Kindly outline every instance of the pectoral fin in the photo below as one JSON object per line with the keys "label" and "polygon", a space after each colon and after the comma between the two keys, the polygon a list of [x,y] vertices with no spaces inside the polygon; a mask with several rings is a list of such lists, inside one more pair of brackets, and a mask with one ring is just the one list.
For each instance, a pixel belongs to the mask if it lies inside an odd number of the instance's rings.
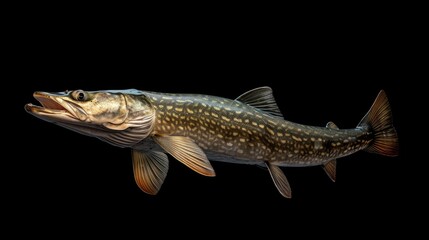
{"label": "pectoral fin", "polygon": [[202,149],[189,137],[177,136],[156,136],[154,138],[155,142],[159,144],[164,150],[170,154],[179,161],[196,172],[205,176],[215,176],[214,170]]}
{"label": "pectoral fin", "polygon": [[265,162],[266,165],[270,173],[272,180],[273,180],[276,187],[282,196],[286,197],[287,198],[291,198],[291,189],[287,179],[282,170],[278,166]]}
{"label": "pectoral fin", "polygon": [[331,180],[334,182],[336,181],[336,159],[335,159],[328,162],[323,165],[323,168]]}
{"label": "pectoral fin", "polygon": [[152,151],[148,152],[141,152],[133,149],[132,153],[133,165],[134,177],[137,184],[141,190],[149,194],[153,195],[157,194],[163,183],[168,171],[168,158],[166,154],[161,152]]}

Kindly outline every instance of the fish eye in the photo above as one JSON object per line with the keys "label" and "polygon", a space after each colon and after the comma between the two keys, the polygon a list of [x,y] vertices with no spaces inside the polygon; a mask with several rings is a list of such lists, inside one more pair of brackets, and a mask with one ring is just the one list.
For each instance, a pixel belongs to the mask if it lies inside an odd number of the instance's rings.
{"label": "fish eye", "polygon": [[78,101],[86,101],[87,99],[87,93],[82,90],[77,90],[73,92],[72,95],[73,98]]}

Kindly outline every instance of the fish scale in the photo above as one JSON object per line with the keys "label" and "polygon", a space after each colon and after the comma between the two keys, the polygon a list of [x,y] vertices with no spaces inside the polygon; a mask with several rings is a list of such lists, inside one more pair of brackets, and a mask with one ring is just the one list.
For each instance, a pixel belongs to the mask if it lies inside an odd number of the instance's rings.
{"label": "fish scale", "polygon": [[[191,137],[202,149],[225,154],[235,158],[233,163],[240,159],[244,162],[255,163],[251,160],[262,160],[272,162],[282,166],[295,166],[304,165],[309,166],[320,165],[330,160],[334,157],[339,157],[351,154],[367,147],[370,143],[370,138],[365,134],[365,130],[360,128],[343,130],[320,127],[307,126],[280,119],[272,116],[246,104],[233,100],[209,96],[186,94],[172,94],[146,93],[157,113],[156,122],[154,128],[154,134],[165,135],[174,135]],[[226,163],[229,158],[225,158]]]}
{"label": "fish scale", "polygon": [[[268,115],[260,112],[258,110],[247,105],[233,100],[196,95],[170,94],[166,97],[162,94],[154,94],[152,93],[147,95],[157,112],[156,122],[154,128],[154,134],[188,136],[192,138],[198,145],[204,149],[227,154],[244,160],[255,160],[255,153],[257,159],[263,159],[271,153],[271,144],[266,137],[266,129],[259,126],[265,126]],[[256,126],[251,123],[256,123]]]}

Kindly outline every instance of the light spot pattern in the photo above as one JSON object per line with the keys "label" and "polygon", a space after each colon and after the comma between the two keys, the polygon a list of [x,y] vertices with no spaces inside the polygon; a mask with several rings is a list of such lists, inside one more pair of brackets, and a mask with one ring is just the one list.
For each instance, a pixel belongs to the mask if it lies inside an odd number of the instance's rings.
{"label": "light spot pattern", "polygon": [[162,94],[143,92],[156,111],[156,119],[152,134],[159,135],[172,135],[187,136],[193,139],[202,149],[212,152],[222,153],[246,163],[246,161],[267,161],[275,163],[280,166],[304,166],[319,165],[335,158],[351,154],[364,148],[370,144],[372,137],[367,129],[349,129],[345,130],[308,126],[287,121],[271,115],[239,101],[212,96],[187,94]]}

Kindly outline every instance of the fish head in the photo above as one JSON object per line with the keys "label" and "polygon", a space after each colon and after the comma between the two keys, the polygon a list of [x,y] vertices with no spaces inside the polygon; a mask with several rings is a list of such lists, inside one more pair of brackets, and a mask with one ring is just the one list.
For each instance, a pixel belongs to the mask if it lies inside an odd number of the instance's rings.
{"label": "fish head", "polygon": [[155,115],[155,111],[149,101],[147,101],[145,95],[136,90],[112,91],[93,91],[76,90],[70,91],[52,93],[44,92],[34,92],[33,97],[38,100],[41,106],[34,105],[30,103],[25,105],[25,110],[29,113],[41,119],[55,124],[80,133],[85,135],[97,137],[114,145],[124,147],[129,147],[137,143],[147,137],[150,133],[152,129]]}

